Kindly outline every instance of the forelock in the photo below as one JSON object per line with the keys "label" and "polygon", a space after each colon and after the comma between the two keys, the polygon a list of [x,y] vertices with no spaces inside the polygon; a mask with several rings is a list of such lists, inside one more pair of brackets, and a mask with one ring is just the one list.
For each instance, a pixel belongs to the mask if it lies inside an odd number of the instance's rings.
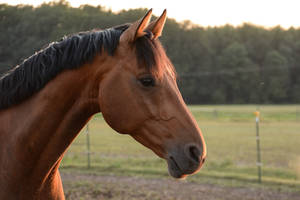
{"label": "forelock", "polygon": [[135,42],[136,55],[139,67],[144,67],[151,73],[155,76],[159,78],[160,77],[166,72],[170,73],[171,76],[176,79],[176,73],[174,68],[172,64],[166,54],[164,49],[158,39],[151,39],[153,38],[153,34],[151,32],[147,32],[145,36],[138,38]]}

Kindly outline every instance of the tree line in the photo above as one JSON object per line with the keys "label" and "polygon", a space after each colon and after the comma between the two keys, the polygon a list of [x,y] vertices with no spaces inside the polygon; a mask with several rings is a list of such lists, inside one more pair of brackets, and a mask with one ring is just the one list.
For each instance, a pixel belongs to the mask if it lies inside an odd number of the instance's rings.
{"label": "tree line", "polygon": [[[236,27],[229,25],[217,27],[202,27],[187,21],[179,23],[172,19],[168,19],[161,40],[178,73],[178,83],[185,100],[189,103],[196,104],[233,104],[256,103],[260,104],[273,103],[300,103],[300,28],[294,28],[284,29],[280,27],[266,28],[250,24],[246,24]],[[83,5],[78,8],[72,8],[67,1],[45,3],[37,7],[22,5],[13,6],[0,3],[0,74],[5,72],[51,42],[59,40],[65,35],[97,28],[103,29],[137,20],[145,14],[146,9],[132,9],[127,11],[123,10],[117,13],[100,6]]]}

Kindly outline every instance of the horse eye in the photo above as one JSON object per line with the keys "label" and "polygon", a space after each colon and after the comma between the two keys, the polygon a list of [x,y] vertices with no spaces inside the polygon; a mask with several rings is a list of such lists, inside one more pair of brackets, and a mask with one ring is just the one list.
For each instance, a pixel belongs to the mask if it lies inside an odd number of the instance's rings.
{"label": "horse eye", "polygon": [[139,80],[144,87],[151,87],[155,86],[155,80],[151,77],[147,77],[143,78],[139,79]]}

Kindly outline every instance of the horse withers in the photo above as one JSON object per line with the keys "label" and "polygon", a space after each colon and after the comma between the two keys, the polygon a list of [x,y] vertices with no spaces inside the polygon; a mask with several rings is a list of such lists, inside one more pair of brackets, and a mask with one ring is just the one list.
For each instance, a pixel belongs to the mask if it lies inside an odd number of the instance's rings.
{"label": "horse withers", "polygon": [[64,199],[62,184],[58,169],[64,153],[68,147],[93,114],[101,112],[107,123],[117,132],[130,135],[139,142],[167,161],[169,174],[176,178],[181,178],[198,171],[204,162],[206,155],[206,146],[201,132],[183,100],[176,83],[176,74],[174,68],[157,38],[161,35],[166,19],[166,11],[156,20],[150,23],[151,9],[143,18],[132,24],[128,24],[100,31],[85,32],[66,37],[60,41],[53,43],[30,57],[0,78],[0,199]]}

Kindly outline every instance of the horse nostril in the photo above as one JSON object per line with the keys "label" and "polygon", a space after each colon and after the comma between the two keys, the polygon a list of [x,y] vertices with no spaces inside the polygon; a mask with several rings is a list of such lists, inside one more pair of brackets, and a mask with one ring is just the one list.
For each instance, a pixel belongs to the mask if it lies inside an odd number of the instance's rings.
{"label": "horse nostril", "polygon": [[189,155],[192,159],[193,160],[197,162],[198,163],[200,162],[199,158],[201,153],[200,152],[199,148],[197,146],[191,145],[188,149]]}

